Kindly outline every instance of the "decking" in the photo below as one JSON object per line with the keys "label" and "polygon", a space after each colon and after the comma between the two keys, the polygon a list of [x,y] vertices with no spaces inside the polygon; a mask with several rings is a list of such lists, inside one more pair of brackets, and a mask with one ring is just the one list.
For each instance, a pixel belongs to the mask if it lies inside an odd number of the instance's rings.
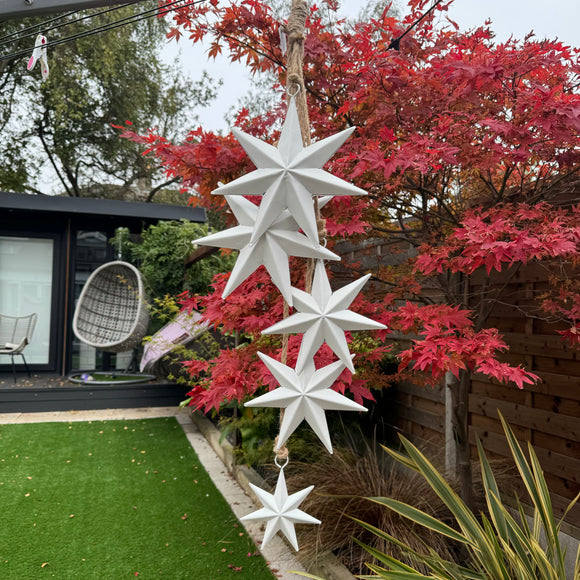
{"label": "decking", "polygon": [[90,410],[114,408],[151,407],[165,407],[176,406],[186,398],[187,387],[163,380],[155,380],[145,383],[126,385],[85,385],[68,381],[66,377],[44,374],[33,374],[30,378],[21,373],[15,385],[11,373],[0,373],[0,413],[64,411],[77,410]]}

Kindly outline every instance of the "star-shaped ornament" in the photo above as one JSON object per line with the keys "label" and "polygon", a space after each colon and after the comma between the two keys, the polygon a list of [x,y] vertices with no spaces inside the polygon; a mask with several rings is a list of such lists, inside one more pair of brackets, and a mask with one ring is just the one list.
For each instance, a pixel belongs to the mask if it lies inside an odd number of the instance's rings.
{"label": "star-shaped ornament", "polygon": [[377,329],[385,329],[386,326],[362,315],[352,312],[348,308],[370,277],[370,274],[332,293],[323,262],[319,261],[316,265],[311,294],[292,287],[293,306],[298,312],[264,330],[262,334],[304,333],[295,370],[300,373],[325,341],[351,372],[355,372],[344,331],[351,331]]}
{"label": "star-shaped ornament", "polygon": [[277,450],[283,445],[303,420],[306,420],[328,451],[332,454],[332,446],[325,414],[325,410],[366,411],[367,409],[330,388],[346,366],[342,361],[337,361],[320,369],[316,369],[312,358],[304,366],[304,370],[300,373],[268,356],[258,351],[258,355],[279,383],[279,387],[246,403],[246,407],[265,407],[284,408],[285,410],[279,433]]}
{"label": "star-shaped ornament", "polygon": [[340,261],[340,257],[321,246],[314,247],[306,237],[297,231],[298,225],[286,210],[274,222],[268,230],[252,244],[251,239],[259,208],[243,196],[226,196],[227,201],[239,223],[238,226],[195,240],[197,244],[229,248],[239,250],[239,254],[222,297],[225,298],[261,265],[265,266],[274,283],[288,303],[292,306],[292,293],[288,257],[295,256],[306,258],[321,258]]}
{"label": "star-shaped ornament", "polygon": [[293,97],[290,102],[278,146],[275,147],[237,129],[233,129],[234,134],[256,166],[256,170],[214,190],[212,194],[223,195],[263,195],[251,241],[255,242],[275,221],[286,208],[314,245],[318,245],[318,233],[312,199],[312,195],[366,195],[365,191],[323,170],[322,166],[329,160],[355,129],[351,128],[317,142],[307,147],[303,145],[296,105]]}
{"label": "star-shaped ornament", "polygon": [[262,549],[270,540],[280,530],[286,537],[297,552],[299,548],[294,527],[296,523],[318,524],[322,522],[297,508],[315,486],[311,486],[291,495],[288,495],[283,469],[281,468],[274,493],[270,494],[250,482],[250,486],[264,507],[239,519],[243,521],[250,521],[257,520],[266,522],[266,528],[262,544]]}

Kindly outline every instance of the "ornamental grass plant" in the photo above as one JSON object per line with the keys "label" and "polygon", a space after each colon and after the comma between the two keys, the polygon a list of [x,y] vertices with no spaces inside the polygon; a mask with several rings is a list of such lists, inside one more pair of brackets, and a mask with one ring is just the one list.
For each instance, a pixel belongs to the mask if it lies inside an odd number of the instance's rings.
{"label": "ornamental grass plant", "polygon": [[[370,555],[361,547],[362,543],[371,549],[405,561],[408,557],[406,551],[372,531],[377,528],[401,540],[414,550],[421,551],[427,544],[444,557],[453,561],[463,556],[463,548],[437,532],[415,523],[410,523],[406,518],[376,502],[368,501],[368,497],[390,497],[409,504],[450,525],[452,521],[452,514],[444,503],[419,473],[411,472],[399,462],[384,453],[377,443],[361,437],[356,439],[352,438],[335,447],[333,455],[321,454],[315,462],[291,463],[287,469],[287,483],[294,489],[300,489],[309,483],[316,485],[313,491],[303,502],[302,509],[322,521],[320,526],[306,526],[298,528],[300,549],[311,562],[325,552],[334,552],[345,566],[353,573],[362,573],[368,570],[365,565]],[[353,515],[372,526],[366,529],[353,519]]]}
{"label": "ornamental grass plant", "polygon": [[405,538],[380,526],[373,525],[363,516],[355,520],[376,538],[397,547],[407,556],[406,562],[373,544],[358,541],[379,564],[366,564],[373,574],[359,576],[363,579],[407,580],[414,578],[430,578],[441,580],[580,580],[580,548],[577,553],[574,570],[566,570],[564,550],[561,543],[560,532],[562,521],[579,497],[571,501],[561,521],[555,517],[547,484],[533,446],[528,443],[528,459],[506,421],[499,415],[521,481],[529,496],[525,501],[533,507],[529,520],[520,501],[516,499],[517,510],[511,510],[504,501],[495,475],[479,441],[477,446],[487,508],[478,515],[468,507],[429,460],[407,439],[401,438],[405,453],[385,448],[390,457],[424,479],[428,486],[453,515],[453,524],[394,497],[377,496],[369,498],[376,505],[444,538],[448,538],[466,550],[466,556],[461,564],[454,561],[439,549],[438,545],[425,542],[424,549],[419,549]]}

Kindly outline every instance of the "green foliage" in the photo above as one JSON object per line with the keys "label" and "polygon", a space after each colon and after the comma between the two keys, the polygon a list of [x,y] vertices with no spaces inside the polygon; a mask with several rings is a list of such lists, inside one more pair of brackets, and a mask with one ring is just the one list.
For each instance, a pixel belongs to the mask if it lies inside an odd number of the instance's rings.
{"label": "green foliage", "polygon": [[2,152],[2,160],[0,163],[0,183],[5,191],[24,191],[30,178],[29,169],[24,159],[22,158],[19,144],[13,143],[7,143]]}
{"label": "green foliage", "polygon": [[224,256],[218,252],[192,265],[185,271],[184,260],[194,249],[193,241],[206,235],[208,231],[207,226],[183,220],[179,221],[163,222],[149,226],[142,231],[140,244],[130,240],[128,229],[120,228],[110,242],[116,247],[121,246],[122,254],[132,262],[137,264],[144,278],[149,297],[153,300],[176,295],[187,289],[195,293],[206,293],[214,275],[218,273],[230,270],[234,262],[234,255]]}
{"label": "green foliage", "polygon": [[[149,226],[143,230],[138,241],[132,240],[128,228],[119,228],[110,242],[124,258],[137,265],[143,277],[152,320],[149,332],[153,335],[164,325],[173,320],[180,310],[175,296],[186,290],[198,293],[206,293],[214,275],[231,269],[234,256],[223,256],[217,253],[185,269],[184,260],[194,249],[193,241],[207,234],[207,226],[182,220],[162,222]],[[221,339],[209,330],[197,337],[189,344],[175,346],[168,355],[156,363],[153,372],[158,376],[168,378],[182,384],[189,384],[189,378],[180,363],[187,360],[207,360],[219,355]],[[144,340],[151,340],[150,336]]]}
{"label": "green foliage", "polygon": [[[280,425],[279,420],[280,410],[272,408],[247,408],[232,402],[224,407],[225,413],[230,409],[234,409],[233,415],[220,417],[219,426],[223,437],[232,435],[235,442],[235,452],[237,461],[253,466],[265,466],[272,463],[275,437],[279,434]],[[311,465],[327,455],[317,436],[303,423],[295,432],[292,437],[286,442],[286,446],[293,461]]]}
{"label": "green foliage", "polygon": [[261,409],[255,409],[240,407],[233,403],[236,410],[234,416],[222,418],[219,423],[222,434],[222,438],[235,433],[235,453],[238,461],[250,465],[263,465],[271,462],[274,444],[274,438],[279,427],[278,418],[279,410],[267,408]]}
{"label": "green foliage", "polygon": [[189,267],[186,274],[186,282],[185,289],[197,293],[206,293],[209,285],[215,274],[229,271],[233,268],[235,261],[235,255],[231,253],[226,255],[217,252],[200,260]]}
{"label": "green foliage", "polygon": [[[38,182],[38,168],[42,165],[59,179],[58,190],[72,196],[127,197],[130,188],[164,178],[156,165],[142,155],[142,147],[127,139],[121,139],[111,124],[124,126],[128,120],[138,132],[156,126],[161,135],[175,140],[183,129],[183,120],[192,123],[193,107],[207,104],[215,95],[216,86],[205,74],[197,83],[186,77],[177,62],[171,66],[165,65],[160,58],[167,27],[164,19],[154,17],[48,48],[50,76],[42,82],[38,65],[28,73],[24,56],[0,63],[0,127],[4,138],[0,147],[0,166],[13,167],[12,173],[0,172],[0,188],[17,191],[34,190]],[[157,3],[149,1],[123,6],[104,15],[100,9],[72,13],[59,20],[64,26],[50,31],[49,42],[87,32],[154,7]],[[6,46],[4,52],[15,52],[29,47],[34,40],[18,32],[47,18],[28,19],[0,22],[0,36],[15,34],[14,41]],[[22,177],[20,181],[14,178],[16,168]],[[18,142],[18,150],[10,146]]]}
{"label": "green foliage", "polygon": [[[431,578],[441,580],[562,580],[566,578],[564,559],[565,554],[559,536],[562,521],[555,518],[548,488],[536,454],[528,442],[528,460],[510,427],[500,415],[510,449],[522,482],[528,493],[533,507],[532,526],[528,522],[522,504],[517,500],[518,513],[515,517],[502,500],[496,478],[479,441],[478,451],[488,513],[482,513],[480,519],[474,514],[421,452],[405,438],[401,438],[406,454],[385,448],[390,455],[404,465],[422,475],[452,513],[456,526],[452,527],[408,504],[384,497],[368,498],[386,507],[411,521],[457,542],[465,548],[469,555],[464,565],[445,559],[427,545],[424,551],[415,550],[397,538],[367,523],[359,521],[362,526],[379,537],[400,547],[416,565],[409,565],[377,550],[363,546],[380,564],[368,564],[374,576],[360,576],[365,579],[378,578],[393,580],[419,578]],[[580,580],[580,550],[579,549],[572,580]],[[418,566],[426,567],[430,574],[419,571]],[[577,501],[578,497],[567,507],[566,514]]]}

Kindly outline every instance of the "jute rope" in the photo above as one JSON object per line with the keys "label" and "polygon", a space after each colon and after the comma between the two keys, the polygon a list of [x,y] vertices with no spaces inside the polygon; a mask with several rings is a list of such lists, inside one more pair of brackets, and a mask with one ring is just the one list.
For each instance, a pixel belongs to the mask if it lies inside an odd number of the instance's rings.
{"label": "jute rope", "polygon": [[295,96],[304,147],[311,144],[310,129],[303,72],[305,29],[306,19],[309,13],[308,3],[304,0],[292,0],[291,10],[286,27],[287,41],[287,74],[286,85],[288,93],[288,103],[294,94]]}
{"label": "jute rope", "polygon": [[[304,0],[292,0],[291,10],[285,30],[287,37],[287,75],[286,84],[288,96],[288,105],[294,97],[296,103],[303,144],[305,148],[311,144],[310,129],[303,72],[304,58],[305,23],[309,13],[308,3]],[[320,215],[320,210],[317,197],[314,196],[314,206],[318,229],[319,240],[326,237],[325,222]],[[311,292],[315,262],[312,258],[307,260],[305,287],[306,292]],[[276,437],[274,447],[277,460],[288,461],[288,450],[285,444],[278,450],[278,437]],[[287,364],[289,334],[284,334],[282,338],[282,345],[281,360],[282,364]],[[289,314],[289,304],[284,300],[283,318],[287,318]],[[280,409],[280,426],[284,417],[284,409]]]}

